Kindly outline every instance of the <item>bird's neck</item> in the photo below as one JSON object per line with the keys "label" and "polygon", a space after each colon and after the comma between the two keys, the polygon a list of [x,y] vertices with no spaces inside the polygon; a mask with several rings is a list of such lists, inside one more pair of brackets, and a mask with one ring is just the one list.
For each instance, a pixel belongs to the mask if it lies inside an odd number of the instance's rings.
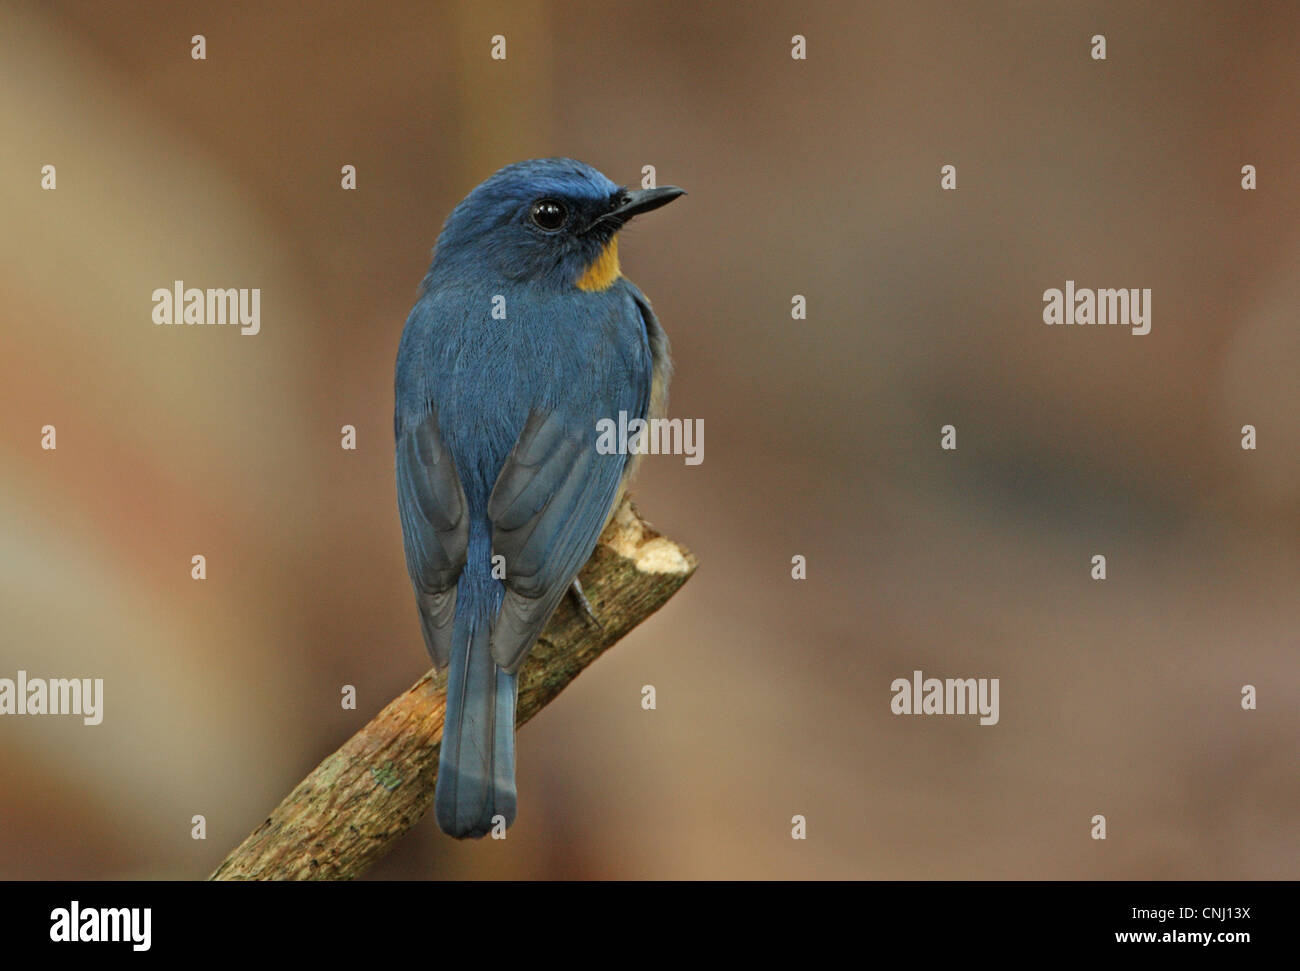
{"label": "bird's neck", "polygon": [[575,286],[588,292],[608,290],[622,274],[619,261],[617,237],[613,237],[578,279]]}

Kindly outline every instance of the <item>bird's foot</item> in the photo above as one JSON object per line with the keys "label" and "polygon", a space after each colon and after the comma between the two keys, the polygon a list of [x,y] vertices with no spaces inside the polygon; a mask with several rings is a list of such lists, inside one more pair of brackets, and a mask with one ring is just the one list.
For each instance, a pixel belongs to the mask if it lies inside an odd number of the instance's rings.
{"label": "bird's foot", "polygon": [[572,582],[570,590],[586,620],[599,628],[604,628],[596,615],[585,595],[580,581],[576,578]]}

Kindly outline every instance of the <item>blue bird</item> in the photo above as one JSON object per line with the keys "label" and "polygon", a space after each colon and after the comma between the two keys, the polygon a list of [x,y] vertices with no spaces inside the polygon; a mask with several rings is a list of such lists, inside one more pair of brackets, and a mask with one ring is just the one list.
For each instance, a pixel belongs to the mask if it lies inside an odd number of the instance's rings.
{"label": "blue bird", "polygon": [[433,259],[402,335],[396,366],[396,485],[407,567],[416,596],[425,643],[437,667],[448,669],[446,708],[434,810],[440,829],[456,838],[483,837],[499,820],[510,826],[516,814],[514,737],[517,673],[553,611],[570,588],[586,608],[576,577],[619,502],[635,456],[597,449],[598,421],[662,417],[670,368],[668,340],[643,294],[620,273],[616,234],[633,216],[659,207],[684,194],[678,187],[630,190],[576,159],[550,158],[509,164],[475,188],[450,214],[436,243]]}

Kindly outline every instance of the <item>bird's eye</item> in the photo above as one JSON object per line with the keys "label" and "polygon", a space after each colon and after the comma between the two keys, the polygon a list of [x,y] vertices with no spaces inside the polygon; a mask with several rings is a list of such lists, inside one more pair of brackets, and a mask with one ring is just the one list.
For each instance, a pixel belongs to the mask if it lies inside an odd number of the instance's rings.
{"label": "bird's eye", "polygon": [[530,211],[530,217],[533,223],[545,231],[554,231],[560,229],[568,219],[568,211],[564,205],[554,199],[543,199],[533,204]]}

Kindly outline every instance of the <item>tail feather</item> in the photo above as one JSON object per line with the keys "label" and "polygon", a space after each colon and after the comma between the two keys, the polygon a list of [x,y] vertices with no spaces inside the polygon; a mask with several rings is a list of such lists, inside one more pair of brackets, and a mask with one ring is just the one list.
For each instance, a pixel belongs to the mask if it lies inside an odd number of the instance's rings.
{"label": "tail feather", "polygon": [[491,831],[498,815],[507,827],[514,821],[516,810],[514,731],[517,677],[501,670],[493,660],[489,645],[491,622],[476,612],[466,611],[456,621],[448,674],[446,710],[435,796],[435,814],[440,829],[455,838],[479,838]]}

